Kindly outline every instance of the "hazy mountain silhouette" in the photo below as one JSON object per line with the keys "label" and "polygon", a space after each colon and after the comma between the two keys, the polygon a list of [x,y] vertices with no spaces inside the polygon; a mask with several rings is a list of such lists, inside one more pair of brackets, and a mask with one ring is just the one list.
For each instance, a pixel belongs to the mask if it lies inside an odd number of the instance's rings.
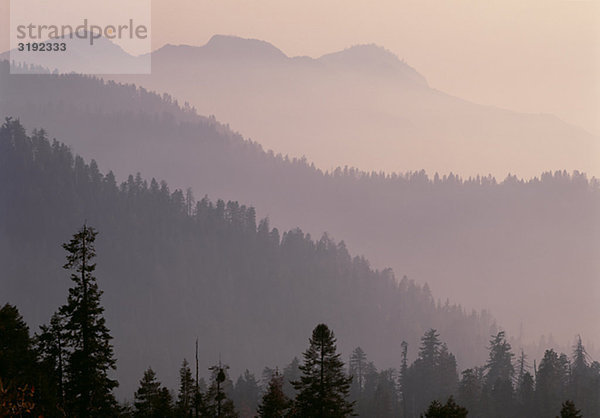
{"label": "hazy mountain silhouette", "polygon": [[265,152],[260,145],[246,140],[212,118],[197,116],[192,110],[178,107],[170,96],[161,97],[135,88],[78,76],[9,76],[6,62],[0,73],[0,115],[19,116],[27,126],[45,127],[51,135],[62,139],[76,151],[114,170],[120,179],[136,170],[166,180],[174,187],[192,186],[198,193],[245,202],[256,207],[259,217],[268,215],[273,225],[288,229],[300,226],[317,237],[325,230],[360,254],[365,254],[376,267],[392,266],[398,275],[431,284],[435,297],[447,298],[473,308],[488,308],[516,336],[522,324],[524,336],[532,337],[551,333],[562,342],[571,342],[574,332],[581,332],[585,341],[600,341],[600,334],[595,319],[599,316],[598,289],[600,222],[600,194],[597,181],[589,181],[583,174],[547,173],[527,182],[512,176],[497,181],[489,176],[463,180],[455,176],[428,176],[423,172],[396,175],[370,174],[351,169],[339,169],[326,174],[303,160],[295,160]]}
{"label": "hazy mountain silhouette", "polygon": [[[105,37],[95,38],[92,46],[88,37],[89,33],[85,31],[78,31],[72,37],[58,38],[51,38],[45,41],[51,43],[66,43],[66,51],[40,52],[32,52],[13,50],[0,54],[0,60],[9,60],[20,66],[23,72],[34,73],[44,73],[49,72],[91,74],[128,74],[149,73],[151,56],[147,55],[136,57],[124,51],[121,47]],[[22,64],[39,67],[33,70],[27,70]]]}
{"label": "hazy mountain silhouette", "polygon": [[366,75],[390,76],[403,81],[413,83],[417,85],[427,86],[427,81],[423,76],[391,52],[374,44],[368,45],[359,45],[351,47],[342,51],[325,55],[318,59],[318,61],[333,69],[347,72],[352,71],[361,72]]}
{"label": "hazy mountain silhouette", "polygon": [[558,169],[577,170],[600,176],[600,150],[597,137],[548,115],[523,114],[467,102],[429,87],[423,76],[389,51],[373,45],[357,46],[315,59],[307,57],[290,58],[272,45],[262,41],[217,35],[202,47],[169,45],[152,52],[152,75],[117,77],[121,81],[131,82],[161,92],[167,92],[195,106],[201,114],[212,114],[266,147],[297,157],[305,156],[322,168],[349,165],[369,171],[384,170],[388,172],[425,169],[429,172],[456,173],[463,175],[491,174],[502,177],[510,173],[530,178],[543,171]]}
{"label": "hazy mountain silhouette", "polygon": [[253,39],[246,40],[236,37],[219,35],[221,36],[213,36],[202,50],[199,56],[209,57],[213,59],[254,60],[264,61],[271,60],[281,60],[286,58],[284,53],[272,45],[267,42]]}

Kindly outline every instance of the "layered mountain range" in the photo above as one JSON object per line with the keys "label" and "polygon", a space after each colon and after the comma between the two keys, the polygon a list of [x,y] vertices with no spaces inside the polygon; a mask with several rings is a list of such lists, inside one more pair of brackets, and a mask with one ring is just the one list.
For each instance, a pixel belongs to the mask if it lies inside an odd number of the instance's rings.
{"label": "layered mountain range", "polygon": [[[513,335],[529,339],[551,334],[567,345],[578,332],[590,348],[600,337],[593,318],[598,317],[600,214],[600,194],[597,181],[590,178],[596,168],[595,138],[550,116],[521,114],[472,104],[431,89],[420,74],[389,52],[374,46],[361,46],[315,59],[306,57],[290,58],[267,42],[216,36],[204,47],[166,46],[152,54],[153,75],[118,79],[129,80],[148,87],[142,88],[77,75],[9,75],[8,62],[0,70],[0,115],[19,117],[27,127],[42,127],[81,154],[114,171],[119,180],[134,172],[165,179],[174,187],[192,187],[196,193],[244,202],[283,230],[299,227],[317,237],[325,230],[359,254],[365,254],[376,268],[392,267],[397,274],[432,286],[435,298],[447,298],[470,308],[488,308]],[[371,158],[377,173],[354,168],[320,169],[340,163],[370,167],[351,157]],[[198,116],[212,113],[261,143],[250,141],[213,117]],[[443,173],[454,167],[482,174],[470,176]],[[380,130],[393,125],[395,134],[388,136]],[[175,94],[153,94],[148,88]],[[311,159],[293,157],[305,154]]]}
{"label": "layered mountain range", "polygon": [[230,36],[215,35],[205,46],[167,45],[151,53],[152,71],[150,75],[116,77],[120,81],[131,82],[159,92],[166,92],[195,107],[200,114],[213,115],[266,147],[294,157],[305,156],[319,167],[329,169],[346,165],[368,171],[404,172],[425,169],[428,173],[457,174],[462,176],[493,175],[503,179],[508,173],[528,179],[548,170],[578,170],[596,176],[600,175],[600,141],[598,137],[547,114],[525,114],[473,103],[451,96],[428,85],[424,76],[388,50],[375,45],[360,45],[317,58],[288,56],[267,42]]}

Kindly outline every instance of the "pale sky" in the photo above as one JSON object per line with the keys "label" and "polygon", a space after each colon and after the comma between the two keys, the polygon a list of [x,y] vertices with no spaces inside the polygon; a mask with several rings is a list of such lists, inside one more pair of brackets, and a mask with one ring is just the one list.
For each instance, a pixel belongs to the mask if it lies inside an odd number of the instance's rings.
{"label": "pale sky", "polygon": [[[432,87],[471,101],[531,113],[550,113],[600,135],[600,0],[389,0],[373,1],[343,0],[152,0],[152,41],[154,50],[166,43],[204,45],[213,34],[227,34],[269,41],[290,56],[305,55],[315,57],[357,44],[374,43],[384,46],[404,59],[426,77]],[[8,0],[0,0],[1,50],[8,49]],[[55,0],[60,7],[67,7],[69,2],[82,0]]]}

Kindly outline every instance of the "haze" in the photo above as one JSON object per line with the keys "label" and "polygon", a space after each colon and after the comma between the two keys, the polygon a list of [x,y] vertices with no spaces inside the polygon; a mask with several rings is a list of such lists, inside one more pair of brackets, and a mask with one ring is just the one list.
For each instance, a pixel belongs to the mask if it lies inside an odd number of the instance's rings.
{"label": "haze", "polygon": [[[133,68],[133,74],[102,78],[75,75],[14,75],[0,54],[0,121],[9,116],[0,131],[0,286],[34,328],[48,319],[67,294],[61,244],[86,218],[102,231],[98,249],[108,318],[113,327],[123,389],[132,394],[143,368],[152,363],[173,387],[178,365],[198,335],[204,335],[200,356],[206,364],[221,353],[236,366],[258,370],[271,360],[283,366],[299,349],[311,327],[323,318],[335,328],[345,357],[360,342],[382,366],[396,367],[404,338],[415,356],[421,335],[429,328],[439,329],[461,368],[484,364],[489,335],[500,329],[507,330],[514,346],[538,361],[549,346],[568,347],[580,333],[593,358],[598,359],[600,294],[600,1],[383,1],[372,4],[356,1],[196,0],[154,0],[152,6],[152,75],[138,75],[136,51],[120,48],[103,38],[95,51],[107,62]],[[84,73],[93,73],[85,55],[43,55],[42,71],[69,59]],[[8,49],[8,0],[0,0],[0,53]],[[76,39],[68,50],[78,52]]]}
{"label": "haze", "polygon": [[[426,75],[431,86],[468,100],[525,112],[552,113],[569,122],[600,134],[600,45],[600,1],[540,1],[534,0],[510,1],[389,1],[371,2],[351,1],[205,0],[155,1],[153,5],[153,50],[167,43],[203,45],[216,33],[220,33],[267,40],[281,48],[288,56],[307,55],[315,57],[356,44],[373,43],[384,45]],[[2,0],[0,4],[1,50],[8,50],[8,0]]]}

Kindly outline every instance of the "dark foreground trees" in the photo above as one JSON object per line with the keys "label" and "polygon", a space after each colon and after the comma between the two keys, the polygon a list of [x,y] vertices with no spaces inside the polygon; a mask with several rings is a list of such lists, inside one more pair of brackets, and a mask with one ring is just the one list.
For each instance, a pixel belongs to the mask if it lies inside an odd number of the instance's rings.
{"label": "dark foreground trees", "polygon": [[299,381],[292,382],[298,393],[294,406],[294,415],[300,417],[309,417],[330,418],[351,416],[353,412],[353,403],[347,400],[352,378],[345,375],[343,363],[340,358],[340,354],[336,352],[336,340],[332,331],[324,324],[319,324],[313,331],[308,350],[303,355],[305,363],[299,367],[302,373]]}
{"label": "dark foreground trees", "polygon": [[403,397],[406,404],[403,408],[408,416],[416,416],[427,407],[432,400],[446,399],[456,391],[458,380],[456,360],[441,340],[438,331],[430,328],[422,337],[417,360],[407,369],[402,383],[403,389]]}
{"label": "dark foreground trees", "polygon": [[97,232],[85,224],[63,248],[68,251],[64,268],[72,271],[71,278],[74,284],[69,290],[67,302],[52,317],[49,324],[41,326],[41,333],[31,339],[29,331],[16,307],[7,304],[0,309],[0,416],[55,416],[106,417],[115,416],[117,412],[117,403],[111,391],[119,384],[108,375],[116,367],[111,342],[111,337],[103,316],[103,308],[100,303],[101,292],[93,274],[96,268],[94,243]]}
{"label": "dark foreground trees", "polygon": [[173,415],[172,397],[168,389],[162,386],[158,380],[154,371],[149,367],[145,372],[138,389],[135,394],[135,398],[134,407],[135,407],[134,416],[142,418],[167,418]]}
{"label": "dark foreground trees", "polygon": [[176,406],[177,411],[181,416],[188,417],[193,416],[195,406],[196,386],[189,364],[185,358],[179,372],[179,391]]}
{"label": "dark foreground trees", "polygon": [[[600,417],[597,406],[600,400],[600,363],[581,358],[584,349],[580,341],[576,344],[572,361],[550,349],[538,367],[535,381],[528,372],[521,372],[523,361],[518,362],[515,396],[498,406],[485,385],[493,376],[497,382],[512,372],[508,360],[511,356],[509,346],[496,334],[487,366],[463,371],[456,403],[453,398],[433,398],[420,410],[404,407],[403,389],[411,394],[410,379],[405,382],[392,370],[377,371],[373,365],[368,366],[363,389],[359,393],[363,408],[359,409],[360,416],[408,418],[465,417],[468,409],[468,418],[499,416],[542,418],[559,416],[567,418]],[[298,393],[292,400],[286,396],[283,388],[286,377],[275,369],[269,378],[267,387],[262,388],[262,398],[256,410],[244,412],[243,406],[248,405],[255,397],[240,395],[255,393],[254,377],[247,371],[238,381],[238,394],[227,374],[227,368],[220,363],[212,368],[211,382],[207,389],[201,378],[198,386],[186,361],[181,367],[179,398],[176,406],[169,390],[161,385],[152,369],[147,369],[134,396],[134,407],[107,408],[100,412],[91,410],[88,416],[159,417],[196,417],[196,410],[189,402],[199,394],[198,417],[255,417],[345,417],[355,413],[353,403],[347,400],[352,378],[345,375],[344,366],[336,352],[334,335],[326,326],[322,323],[314,330],[300,370],[300,378],[293,381]],[[63,409],[58,382],[63,381],[66,387],[73,384],[71,373],[61,378],[59,361],[62,357],[67,371],[71,366],[69,362],[73,352],[70,346],[57,346],[53,341],[62,341],[65,327],[56,315],[34,343],[23,320],[15,306],[6,305],[0,309],[0,416],[82,416],[70,406],[76,404],[70,397],[73,392],[66,391]],[[585,373],[589,379],[582,396],[586,407],[567,399],[578,393],[577,373]],[[424,338],[422,351],[437,346],[438,336],[430,330]],[[421,352],[419,358],[410,366],[413,370],[428,357],[427,352]],[[527,412],[519,407],[523,402],[534,403],[534,407]],[[359,374],[355,363],[348,371],[355,376]],[[433,372],[430,383],[435,384],[440,376]],[[510,381],[506,386],[506,393],[512,393]],[[370,365],[364,353],[359,357]],[[295,361],[287,369],[295,369]],[[235,403],[232,398],[246,400]],[[529,388],[519,391],[520,386]]]}
{"label": "dark foreground trees", "polygon": [[263,397],[257,411],[260,418],[281,418],[286,417],[291,406],[291,400],[283,393],[283,376],[279,374],[277,369],[270,381]]}
{"label": "dark foreground trees", "polygon": [[29,329],[18,310],[15,306],[7,304],[0,308],[0,416],[18,416],[32,410],[37,400],[34,386],[37,382],[35,367],[35,354],[29,334]]}
{"label": "dark foreground trees", "polygon": [[103,314],[104,310],[100,303],[101,292],[94,276],[96,265],[93,261],[96,254],[94,243],[97,233],[94,228],[84,225],[63,248],[67,251],[67,262],[63,268],[72,271],[71,279],[75,285],[69,289],[68,302],[58,310],[65,321],[64,330],[67,345],[70,349],[68,354],[66,371],[67,375],[66,390],[68,402],[67,407],[74,415],[81,417],[110,415],[114,410],[116,403],[112,390],[118,385],[117,381],[110,378],[108,374],[116,366],[111,343],[112,338],[106,325]]}

